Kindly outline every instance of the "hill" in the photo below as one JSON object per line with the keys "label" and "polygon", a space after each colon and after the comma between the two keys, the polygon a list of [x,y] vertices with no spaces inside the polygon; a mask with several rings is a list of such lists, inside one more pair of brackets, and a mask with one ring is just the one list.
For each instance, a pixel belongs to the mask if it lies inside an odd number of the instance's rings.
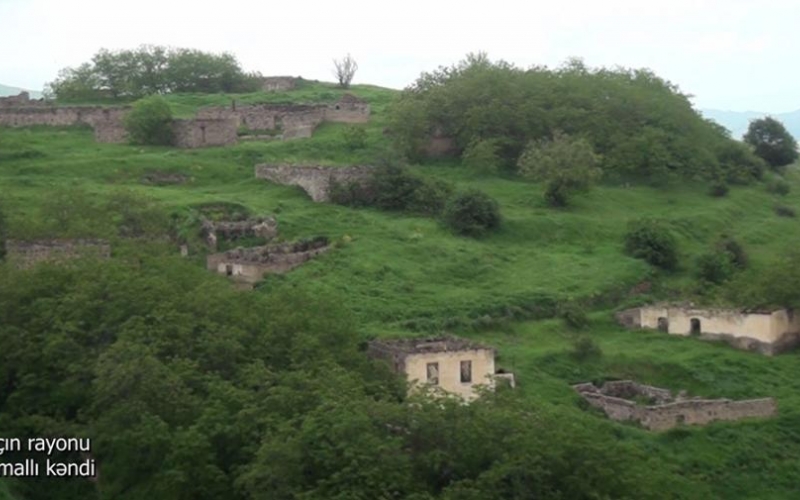
{"label": "hill", "polygon": [[789,112],[773,114],[752,111],[742,112],[727,111],[712,109],[701,109],[700,112],[706,117],[715,121],[729,130],[734,138],[741,139],[746,132],[751,120],[760,118],[768,115],[782,122],[787,129],[796,139],[800,139],[800,110]]}
{"label": "hill", "polygon": [[16,87],[0,84],[0,97],[13,96],[17,95],[23,91],[28,91],[32,99],[38,99],[42,97],[42,92],[38,91],[32,91]]}
{"label": "hill", "polygon": [[[775,205],[800,211],[800,171],[791,166],[783,179],[790,191],[781,196],[768,189],[773,175],[743,186],[733,185],[726,197],[709,196],[707,183],[683,176],[655,187],[644,183],[602,183],[561,210],[545,205],[543,183],[524,180],[508,171],[488,172],[467,168],[458,159],[421,159],[409,167],[418,177],[445,182],[456,190],[481,189],[497,200],[505,220],[500,230],[478,240],[455,235],[435,218],[401,212],[313,203],[303,191],[254,179],[253,164],[267,162],[334,166],[393,160],[390,106],[399,99],[396,91],[357,85],[351,91],[373,106],[364,148],[350,147],[347,124],[323,124],[309,140],[242,142],[232,147],[191,150],[96,143],[90,129],[4,129],[0,139],[0,189],[9,238],[68,236],[108,238],[114,244],[114,258],[105,263],[90,262],[63,269],[47,266],[27,274],[0,265],[0,343],[0,422],[4,429],[92,433],[103,461],[103,495],[118,498],[528,498],[598,498],[794,498],[798,479],[800,396],[797,354],[768,358],[693,339],[623,330],[611,320],[615,308],[659,298],[719,300],[720,288],[696,279],[697,257],[711,250],[724,232],[745,247],[753,270],[765,269],[796,243],[797,219],[777,216]],[[372,336],[432,334],[444,331],[478,339],[497,348],[499,364],[517,375],[518,389],[469,407],[401,405],[385,374],[362,364],[356,346]],[[335,245],[331,251],[286,275],[270,275],[252,294],[232,290],[227,280],[204,270],[205,249],[199,243],[198,208],[229,205],[256,215],[275,215],[284,241],[326,234]],[[781,412],[775,420],[723,423],[656,434],[610,421],[582,407],[570,384],[622,377],[707,397],[776,397]],[[643,217],[660,218],[678,240],[681,264],[673,274],[659,271],[623,252],[623,238],[630,222]],[[330,85],[317,83],[283,94],[176,94],[166,98],[177,115],[187,116],[203,105],[242,102],[331,102],[343,92]],[[164,234],[171,220],[194,246],[185,260]],[[575,307],[589,315],[585,328],[559,319]],[[93,484],[80,484],[62,498],[96,498]],[[146,180],[153,172],[184,180],[156,186]],[[582,338],[598,348],[595,355],[582,358],[576,346]],[[25,498],[53,498],[45,484]],[[686,115],[668,115],[670,125],[679,128]]]}

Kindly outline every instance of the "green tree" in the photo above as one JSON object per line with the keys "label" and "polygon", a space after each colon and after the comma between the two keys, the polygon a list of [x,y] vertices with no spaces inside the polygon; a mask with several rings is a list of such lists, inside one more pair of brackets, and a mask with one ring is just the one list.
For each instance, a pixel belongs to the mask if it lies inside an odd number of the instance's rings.
{"label": "green tree", "polygon": [[519,171],[524,177],[546,183],[545,200],[552,206],[566,206],[569,198],[574,193],[586,190],[601,177],[602,171],[598,166],[599,158],[594,152],[590,143],[585,138],[572,138],[561,132],[555,131],[552,139],[533,142],[527,147],[519,159],[518,164]]}
{"label": "green tree", "polygon": [[625,252],[632,257],[643,259],[652,265],[667,270],[672,270],[676,268],[678,263],[678,248],[677,241],[671,231],[660,221],[653,219],[640,219],[630,222],[625,237]]}
{"label": "green tree", "polygon": [[761,158],[774,168],[782,167],[793,163],[798,157],[797,142],[786,129],[781,122],[771,117],[766,117],[761,119],[752,120],[744,137],[744,142],[752,146],[756,155]]}
{"label": "green tree", "polygon": [[134,144],[147,145],[169,145],[173,144],[172,112],[167,102],[159,96],[151,96],[135,102],[129,113],[124,118],[124,124],[129,136],[129,140]]}

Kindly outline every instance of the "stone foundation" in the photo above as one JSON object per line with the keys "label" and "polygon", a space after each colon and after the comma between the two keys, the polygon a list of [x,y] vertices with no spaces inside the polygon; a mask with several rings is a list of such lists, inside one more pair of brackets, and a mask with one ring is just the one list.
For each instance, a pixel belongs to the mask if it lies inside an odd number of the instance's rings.
{"label": "stone foundation", "polygon": [[285,273],[299,266],[330,249],[328,238],[320,237],[309,241],[247,248],[240,248],[207,256],[207,269],[227,276],[235,281],[252,284],[262,280],[265,273],[273,273],[280,274]]}
{"label": "stone foundation", "polygon": [[703,425],[716,421],[732,421],[748,418],[764,418],[774,416],[777,412],[777,406],[773,398],[768,398],[736,401],[725,399],[716,399],[688,398],[681,394],[674,396],[668,390],[627,381],[605,382],[601,388],[589,383],[572,386],[591,406],[602,409],[611,420],[636,422],[648,430],[663,431],[682,424],[691,425]]}
{"label": "stone foundation", "polygon": [[6,259],[18,268],[27,269],[41,262],[61,262],[72,259],[87,257],[106,259],[110,258],[111,248],[107,242],[100,240],[75,239],[77,240],[54,240],[20,241],[10,240],[6,241]]}

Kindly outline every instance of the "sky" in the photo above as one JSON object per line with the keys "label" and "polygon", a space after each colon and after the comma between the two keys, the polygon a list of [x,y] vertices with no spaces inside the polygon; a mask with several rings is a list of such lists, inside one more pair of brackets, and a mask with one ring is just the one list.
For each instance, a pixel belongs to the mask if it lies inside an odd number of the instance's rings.
{"label": "sky", "polygon": [[502,59],[522,67],[537,65],[557,66],[570,57],[581,57],[588,66],[648,68],[692,95],[696,107],[738,111],[785,112],[800,109],[800,65],[796,54],[800,43],[800,0],[603,0],[559,0],[544,2],[533,0],[405,0],[401,1],[359,0],[211,1],[195,0],[0,0],[0,83],[38,91],[57,76],[59,69],[87,62],[100,49],[126,49],[148,44],[235,53],[244,69],[268,75],[288,75],[333,81],[332,60],[350,53],[360,65],[354,81],[401,89],[414,81],[422,72],[457,63],[469,52],[485,51],[493,60]]}

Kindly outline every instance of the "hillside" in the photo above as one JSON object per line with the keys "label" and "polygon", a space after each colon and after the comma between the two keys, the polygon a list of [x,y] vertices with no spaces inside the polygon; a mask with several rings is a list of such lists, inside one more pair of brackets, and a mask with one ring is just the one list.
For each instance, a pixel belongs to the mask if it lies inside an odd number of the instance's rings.
{"label": "hillside", "polygon": [[[395,91],[360,84],[350,90],[372,106],[365,147],[353,149],[347,142],[348,125],[323,123],[308,140],[239,143],[229,147],[191,150],[95,142],[91,130],[76,128],[5,128],[0,136],[0,190],[9,239],[68,236],[108,238],[114,246],[114,259],[61,271],[47,266],[27,274],[0,265],[0,311],[10,319],[0,332],[10,350],[0,356],[0,386],[0,427],[91,433],[104,448],[104,496],[118,498],[235,498],[317,498],[531,498],[631,498],[794,498],[799,478],[800,358],[796,352],[770,358],[690,338],[624,330],[612,321],[614,309],[654,299],[726,300],[721,290],[696,279],[696,257],[710,250],[722,234],[733,235],[747,251],[753,271],[763,270],[797,243],[798,219],[776,215],[775,205],[800,211],[800,173],[795,165],[786,170],[787,195],[768,191],[773,174],[743,186],[732,184],[726,197],[709,197],[708,181],[678,177],[655,187],[641,182],[602,182],[561,209],[544,203],[545,184],[523,179],[506,170],[488,172],[467,168],[457,159],[418,159],[408,168],[424,179],[445,181],[457,190],[480,189],[498,200],[504,219],[500,230],[478,239],[457,236],[434,217],[312,202],[302,190],[254,179],[255,163],[291,163],[332,166],[367,164],[396,155],[392,147],[390,106],[399,98]],[[363,365],[356,347],[370,337],[423,335],[453,332],[497,347],[500,366],[516,374],[519,388],[470,407],[404,408],[383,374]],[[226,279],[205,271],[205,249],[197,243],[197,207],[226,204],[242,207],[253,215],[275,215],[284,242],[323,235],[335,243],[331,251],[286,275],[270,275],[252,292],[234,291]],[[734,398],[776,397],[780,411],[777,418],[681,428],[659,434],[610,421],[582,406],[571,384],[623,377],[700,396]],[[671,274],[624,254],[623,239],[630,222],[645,217],[660,218],[677,237],[681,265]],[[333,102],[344,92],[326,83],[310,83],[294,91],[272,94],[183,94],[166,96],[176,116],[189,117],[201,106],[264,102]],[[180,221],[180,229],[193,235],[187,260],[158,232],[160,220]],[[587,311],[588,326],[580,328],[558,319],[571,306]],[[145,179],[151,173],[176,174],[184,183],[155,185]],[[588,337],[599,352],[593,356],[576,356],[576,342]],[[79,484],[62,498],[95,498],[95,488]],[[141,236],[124,236],[121,227],[143,227]],[[27,498],[46,498],[46,485],[28,492]],[[50,394],[67,409],[52,408],[42,394]]]}
{"label": "hillside", "polygon": [[[0,97],[11,96],[17,95],[21,92],[26,90],[21,88],[0,84]],[[42,93],[39,91],[28,91],[32,99],[37,99],[42,97]]]}
{"label": "hillside", "polygon": [[713,120],[730,130],[734,138],[740,139],[746,133],[750,120],[757,119],[768,115],[782,122],[788,131],[796,138],[800,138],[800,110],[791,112],[772,114],[757,112],[738,112],[709,109],[699,110],[704,116]]}

